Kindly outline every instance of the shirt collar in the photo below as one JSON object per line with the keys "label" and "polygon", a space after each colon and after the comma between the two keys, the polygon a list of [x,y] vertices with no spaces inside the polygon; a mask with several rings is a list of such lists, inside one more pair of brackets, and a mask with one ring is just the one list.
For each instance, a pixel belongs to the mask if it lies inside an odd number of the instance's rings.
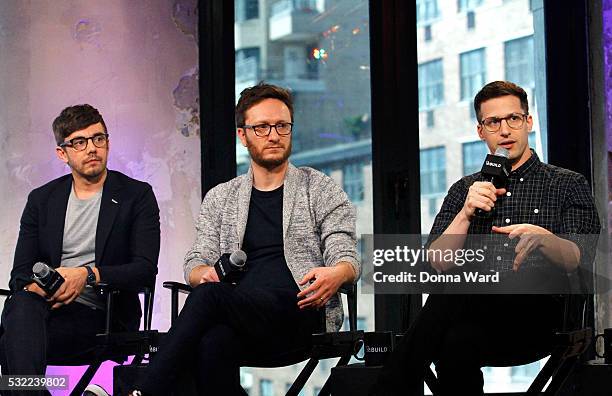
{"label": "shirt collar", "polygon": [[540,166],[541,162],[536,152],[532,149],[530,149],[532,154],[528,160],[518,168],[514,170],[510,173],[510,177],[517,177],[524,176],[534,171]]}

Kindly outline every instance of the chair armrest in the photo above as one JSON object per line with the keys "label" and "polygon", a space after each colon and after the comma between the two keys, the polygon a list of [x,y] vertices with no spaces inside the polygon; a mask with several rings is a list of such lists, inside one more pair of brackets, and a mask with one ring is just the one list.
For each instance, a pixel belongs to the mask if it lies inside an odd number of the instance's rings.
{"label": "chair armrest", "polygon": [[10,296],[11,292],[10,290],[6,289],[0,289],[0,296]]}
{"label": "chair armrest", "polygon": [[163,287],[171,290],[172,291],[176,290],[177,291],[182,293],[187,294],[191,292],[193,288],[190,286],[184,283],[173,281],[167,281],[163,282]]}
{"label": "chair armrest", "polygon": [[357,283],[344,283],[338,290],[339,292],[347,296],[347,300],[349,321],[349,327],[350,331],[357,331]]}
{"label": "chair armrest", "polygon": [[101,294],[105,294],[109,292],[119,292],[124,291],[135,292],[139,294],[146,294],[152,292],[153,288],[145,286],[127,290],[118,288],[114,286],[108,284],[104,282],[100,282],[93,288],[101,293]]}
{"label": "chair armrest", "polygon": [[163,281],[163,287],[169,289],[171,292],[171,326],[175,320],[178,316],[178,293],[187,294],[191,292],[193,288],[186,284],[180,282],[172,281]]}
{"label": "chair armrest", "polygon": [[[106,315],[105,334],[110,334],[111,330],[113,313],[114,305],[113,307],[114,296],[120,293],[122,289],[117,288],[104,282],[99,282],[94,288],[98,294],[106,298]],[[128,290],[131,292],[135,292],[139,294],[144,294],[144,307],[143,311],[144,317],[144,330],[150,330],[151,328],[154,292],[154,287],[144,286]]]}

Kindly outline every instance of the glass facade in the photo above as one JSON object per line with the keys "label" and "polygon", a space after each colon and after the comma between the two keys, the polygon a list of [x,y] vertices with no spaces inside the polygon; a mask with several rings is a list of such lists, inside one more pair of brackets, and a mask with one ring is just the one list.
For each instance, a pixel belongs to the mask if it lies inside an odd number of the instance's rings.
{"label": "glass facade", "polygon": [[[294,127],[292,133],[292,152],[290,160],[295,166],[308,166],[322,171],[341,185],[357,209],[357,236],[372,232],[372,196],[369,40],[369,9],[367,0],[259,0],[259,19],[247,20],[235,19],[236,99],[244,88],[257,84],[261,80],[287,88],[292,92],[294,99]],[[270,369],[244,368],[256,385],[261,380],[274,380],[278,385],[277,393],[282,394],[285,383],[292,383],[303,364],[291,367]],[[361,326],[367,326],[366,331],[374,328],[373,295],[359,294],[358,305]],[[316,387],[321,387],[329,374],[332,362],[321,361],[305,388],[305,394],[312,394]],[[237,166],[239,174],[247,171],[249,164],[248,152],[237,139]],[[252,387],[249,391],[251,396],[258,396],[259,389]]]}
{"label": "glass facade", "polygon": [[[529,135],[529,146],[534,148],[542,160],[547,161],[541,150],[543,141],[540,123],[542,109],[538,108],[534,95],[539,86],[534,71],[535,60],[538,55],[534,43],[534,19],[528,0],[437,0],[438,13],[435,19],[427,25],[417,22],[417,59],[419,67],[419,137],[421,153],[421,232],[428,233],[449,187],[463,176],[480,170],[488,150],[477,134],[477,123],[473,108],[473,98],[483,85],[491,81],[507,79],[521,85],[527,91],[530,107],[530,113],[534,118],[534,132]],[[501,392],[524,391],[542,362],[537,362],[529,366],[517,368],[503,367],[483,368],[486,392]],[[509,24],[501,22],[510,19],[514,22]]]}

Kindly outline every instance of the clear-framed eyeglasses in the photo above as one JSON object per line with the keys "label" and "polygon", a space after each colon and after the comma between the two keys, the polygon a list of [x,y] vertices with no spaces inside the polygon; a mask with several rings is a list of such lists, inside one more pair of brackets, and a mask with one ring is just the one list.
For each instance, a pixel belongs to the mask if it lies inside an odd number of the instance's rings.
{"label": "clear-framed eyeglasses", "polygon": [[247,125],[243,125],[242,128],[249,129],[253,129],[256,136],[261,137],[267,137],[271,133],[273,126],[279,136],[284,136],[289,135],[292,131],[293,123],[287,122],[281,122],[274,125],[267,124]]}
{"label": "clear-framed eyeglasses", "polygon": [[497,133],[501,128],[502,121],[506,121],[507,125],[512,129],[517,130],[522,128],[529,114],[519,113],[513,113],[505,117],[488,117],[480,121],[480,123],[488,133]]}
{"label": "clear-framed eyeglasses", "polygon": [[108,133],[99,133],[87,138],[83,137],[77,137],[64,142],[58,146],[62,148],[67,147],[72,147],[76,151],[82,151],[86,149],[89,140],[91,140],[94,146],[98,148],[103,148],[107,146],[108,139],[109,135]]}

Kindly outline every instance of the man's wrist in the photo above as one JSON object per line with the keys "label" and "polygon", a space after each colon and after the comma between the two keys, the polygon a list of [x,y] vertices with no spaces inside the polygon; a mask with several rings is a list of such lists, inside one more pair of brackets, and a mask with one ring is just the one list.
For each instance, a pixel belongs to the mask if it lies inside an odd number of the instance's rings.
{"label": "man's wrist", "polygon": [[471,217],[466,213],[465,208],[462,208],[458,215],[459,219],[458,220],[462,223],[466,223],[469,225],[471,222]]}
{"label": "man's wrist", "polygon": [[346,283],[351,283],[354,281],[356,274],[355,270],[350,262],[346,261],[341,261],[343,262],[338,262],[335,267],[341,270],[343,275],[343,284]]}

